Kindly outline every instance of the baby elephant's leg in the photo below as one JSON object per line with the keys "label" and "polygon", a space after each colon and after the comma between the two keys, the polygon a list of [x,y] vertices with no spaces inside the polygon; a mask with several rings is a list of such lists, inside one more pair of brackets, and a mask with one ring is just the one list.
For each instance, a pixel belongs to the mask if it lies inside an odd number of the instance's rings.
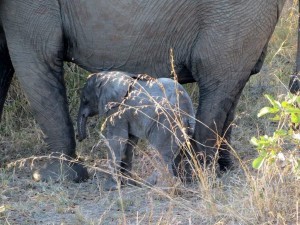
{"label": "baby elephant's leg", "polygon": [[108,164],[111,173],[109,177],[108,177],[104,187],[105,190],[115,190],[119,188],[119,184],[120,184],[119,180],[121,164],[121,160],[126,148],[128,140],[128,127],[126,123],[122,122],[116,122],[118,125],[113,126],[109,124],[106,128],[106,135],[105,135],[109,145],[108,148],[109,148],[108,157]]}
{"label": "baby elephant's leg", "polygon": [[[159,148],[160,153],[161,151],[163,152],[161,155],[164,162],[162,162],[163,168],[160,168],[163,170],[162,173],[167,169],[166,172],[170,174],[171,176],[171,180],[170,178],[171,183],[173,183],[173,179],[175,176],[173,168],[174,160],[174,155],[172,151],[170,151],[170,146],[166,146],[165,148]],[[158,181],[160,172],[159,172],[156,170],[155,169],[149,177],[147,177],[146,182],[147,185],[152,186],[156,185]],[[166,181],[161,182],[164,184],[162,185],[167,185],[165,184],[169,182],[166,179]]]}
{"label": "baby elephant's leg", "polygon": [[172,147],[168,146],[163,149],[160,150],[164,151],[160,154],[162,154],[162,157],[165,163],[169,173],[173,176],[175,176],[173,169],[173,166],[175,155],[174,151],[178,152],[178,148],[176,145],[176,150],[171,148]]}
{"label": "baby elephant's leg", "polygon": [[[176,142],[175,137],[171,136],[174,135],[167,130],[164,130],[161,128],[156,130],[150,138],[149,140],[152,145],[158,150],[162,157],[164,161],[165,165],[164,164],[165,167],[172,177],[172,178],[176,176],[175,175],[173,169],[174,159],[176,155],[177,155],[179,151],[179,147]],[[154,185],[157,181],[158,175],[156,171],[154,171],[151,176],[147,179],[147,181],[150,185]]]}
{"label": "baby elephant's leg", "polygon": [[138,141],[138,139],[136,136],[130,135],[129,134],[129,139],[127,143],[125,149],[123,157],[122,155],[121,168],[121,173],[124,177],[124,179],[122,179],[124,185],[126,183],[135,185],[135,182],[130,182],[130,180],[125,179],[132,176],[131,175],[132,165],[133,151]]}

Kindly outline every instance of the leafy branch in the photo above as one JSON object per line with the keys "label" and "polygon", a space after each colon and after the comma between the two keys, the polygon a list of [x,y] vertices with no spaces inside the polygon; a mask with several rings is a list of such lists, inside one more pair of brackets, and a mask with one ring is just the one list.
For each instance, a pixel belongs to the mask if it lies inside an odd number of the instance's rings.
{"label": "leafy branch", "polygon": [[[269,120],[277,122],[278,126],[271,136],[265,135],[257,137],[252,137],[250,141],[256,148],[259,154],[259,156],[252,162],[252,166],[256,169],[261,168],[264,163],[273,163],[279,160],[286,161],[292,167],[293,171],[299,172],[300,164],[300,159],[297,153],[299,153],[300,141],[300,108],[299,110],[300,102],[300,96],[296,96],[288,93],[285,100],[281,102],[277,100],[275,100],[273,96],[269,95],[265,95],[271,106],[267,106],[262,108],[259,112],[257,116],[260,117],[267,115],[270,115]],[[287,157],[286,155],[290,155]]]}

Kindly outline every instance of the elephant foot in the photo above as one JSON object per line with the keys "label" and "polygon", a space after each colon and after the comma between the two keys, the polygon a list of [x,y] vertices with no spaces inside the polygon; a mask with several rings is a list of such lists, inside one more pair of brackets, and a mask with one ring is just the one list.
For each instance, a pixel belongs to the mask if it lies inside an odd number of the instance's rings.
{"label": "elephant foot", "polygon": [[172,168],[173,169],[173,173],[175,177],[179,177],[181,181],[181,182],[186,183],[191,183],[193,182],[195,178],[194,175],[194,169],[190,161],[186,158],[182,159],[180,160],[182,161],[175,162],[175,166],[174,164]]}
{"label": "elephant foot", "polygon": [[[119,189],[120,187],[117,181],[111,176],[109,177],[108,177],[104,185],[104,190],[107,191],[114,191]],[[125,186],[125,185],[141,187],[143,186],[143,184],[134,180],[124,176],[124,177],[121,178],[121,183],[120,181],[121,186]],[[156,185],[159,176],[158,172],[155,171],[147,178],[144,184],[151,187],[155,185]]]}
{"label": "elephant foot", "polygon": [[78,163],[64,160],[57,159],[53,159],[42,168],[33,172],[33,179],[36,181],[44,181],[46,182],[51,181],[58,182],[68,180],[66,181],[82,182],[87,180],[89,176],[86,167]]}
{"label": "elephant foot", "polygon": [[128,185],[131,186],[143,187],[144,185],[152,187],[152,186],[156,185],[159,175],[157,171],[154,171],[144,182],[138,181],[140,179],[135,180],[128,176],[125,176],[121,178],[121,182],[122,186]]}
{"label": "elephant foot", "polygon": [[107,191],[114,191],[119,189],[121,187],[117,184],[119,183],[111,176],[109,176],[106,181],[104,185],[104,190]]}
{"label": "elephant foot", "polygon": [[225,173],[226,172],[234,169],[234,164],[232,159],[230,158],[225,158],[227,159],[221,158],[218,160],[219,166],[219,168],[221,173]]}
{"label": "elephant foot", "polygon": [[146,185],[150,186],[151,187],[157,184],[158,179],[159,175],[160,174],[156,171],[154,171],[146,180]]}

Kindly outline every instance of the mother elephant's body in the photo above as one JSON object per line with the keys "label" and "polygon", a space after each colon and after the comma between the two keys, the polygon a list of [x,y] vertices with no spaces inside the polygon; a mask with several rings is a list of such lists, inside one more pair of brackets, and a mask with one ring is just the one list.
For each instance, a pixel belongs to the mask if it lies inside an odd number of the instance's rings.
{"label": "mother elephant's body", "polygon": [[[37,120],[46,136],[51,151],[59,151],[75,157],[75,146],[74,131],[68,111],[63,75],[63,61],[71,61],[92,72],[116,69],[133,73],[146,73],[158,77],[170,77],[170,49],[174,48],[175,67],[180,83],[197,81],[200,89],[199,105],[196,118],[220,135],[230,138],[230,129],[226,130],[233,119],[234,111],[241,92],[250,75],[259,71],[263,61],[267,44],[274,29],[285,0],[155,0],[151,1],[141,0],[108,1],[104,0],[74,0],[70,1],[62,0],[1,0],[0,5],[0,110],[2,113],[3,103],[14,70],[31,104]],[[215,146],[216,135],[200,123],[196,124],[195,139],[206,146],[206,154],[214,153],[208,148]],[[222,170],[231,163],[227,152],[223,151],[219,160]]]}

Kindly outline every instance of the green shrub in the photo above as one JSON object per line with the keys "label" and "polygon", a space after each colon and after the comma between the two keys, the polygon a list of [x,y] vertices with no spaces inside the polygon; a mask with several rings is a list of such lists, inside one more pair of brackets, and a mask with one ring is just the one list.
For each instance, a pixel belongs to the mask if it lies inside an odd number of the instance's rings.
{"label": "green shrub", "polygon": [[256,146],[259,156],[253,161],[252,166],[258,170],[264,163],[275,163],[279,161],[284,161],[284,165],[290,167],[294,173],[299,174],[300,168],[299,148],[300,146],[300,96],[293,95],[289,93],[285,97],[284,101],[276,100],[270,95],[264,95],[272,106],[267,106],[262,108],[259,112],[257,116],[259,117],[267,115],[271,115],[270,120],[277,123],[277,127],[271,136],[265,135],[257,137],[259,138],[253,137],[251,139],[251,143]]}

